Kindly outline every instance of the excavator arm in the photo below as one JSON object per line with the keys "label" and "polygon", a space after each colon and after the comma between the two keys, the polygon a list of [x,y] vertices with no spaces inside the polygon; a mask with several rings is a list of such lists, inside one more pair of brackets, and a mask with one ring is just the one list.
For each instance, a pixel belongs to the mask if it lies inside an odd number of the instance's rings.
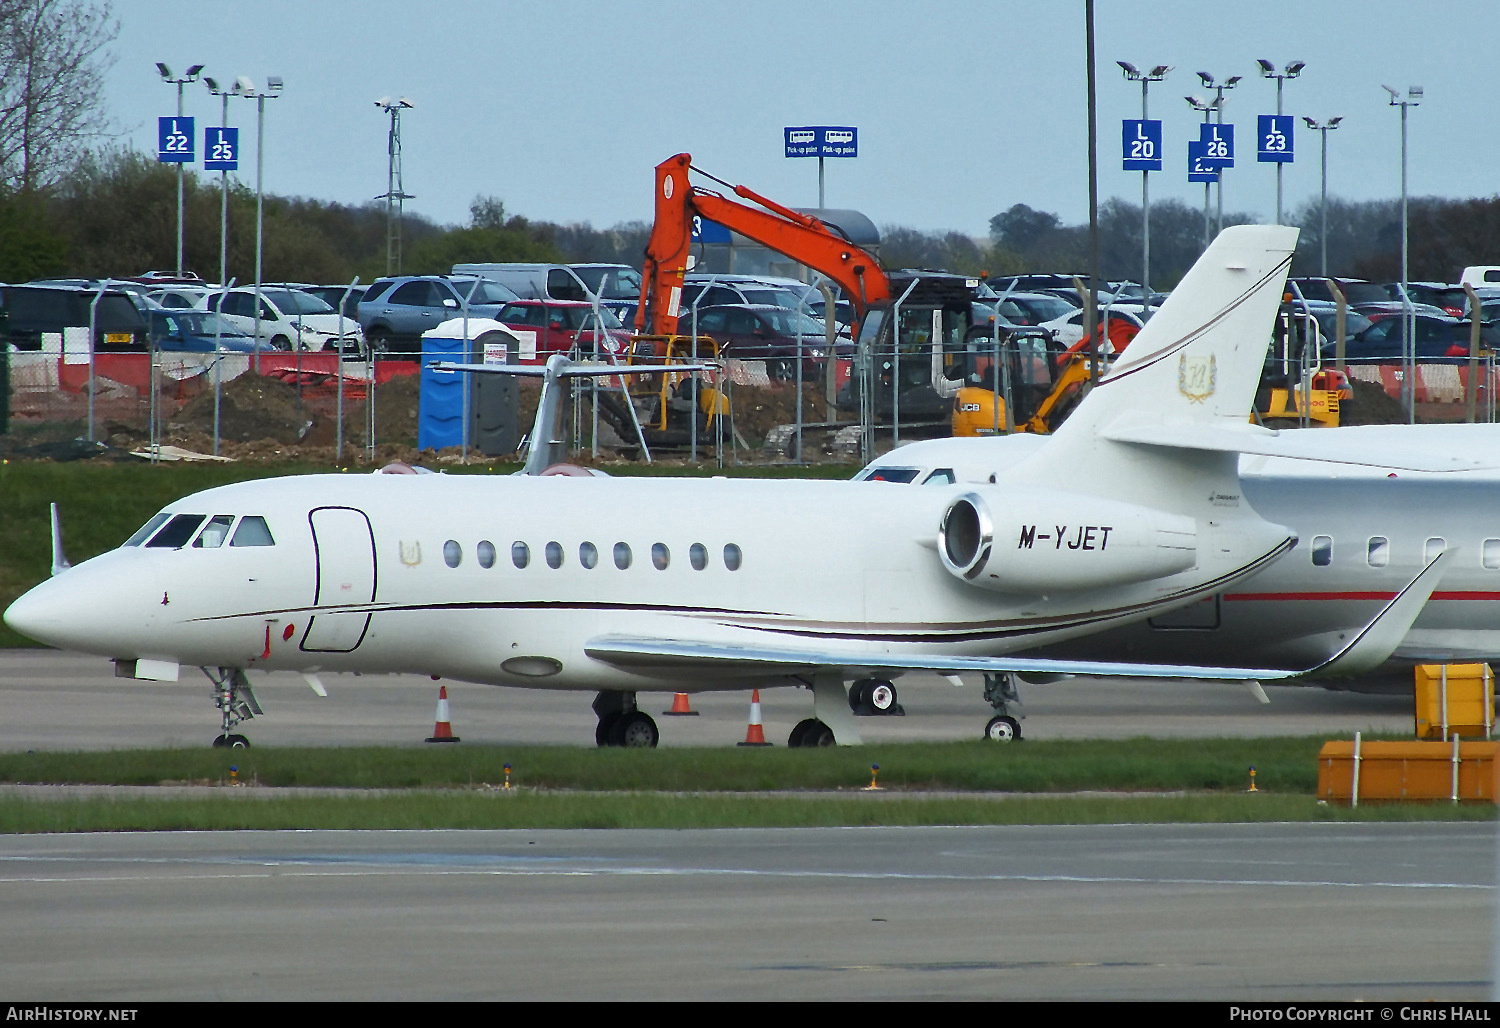
{"label": "excavator arm", "polygon": [[694,217],[706,218],[816,270],[838,284],[861,320],[870,304],[890,298],[889,283],[874,257],[817,219],[782,206],[742,186],[731,187],[736,195],[764,207],[764,211],[690,184],[691,154],[678,154],[656,167],[655,220],[644,258],[642,292],[635,319],[636,331],[662,335],[675,335],[681,312],[681,295],[688,262]]}

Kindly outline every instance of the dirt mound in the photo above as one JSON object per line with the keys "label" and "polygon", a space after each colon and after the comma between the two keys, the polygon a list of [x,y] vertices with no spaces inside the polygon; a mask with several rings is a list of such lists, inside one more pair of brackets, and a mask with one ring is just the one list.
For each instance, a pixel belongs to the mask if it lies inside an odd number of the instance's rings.
{"label": "dirt mound", "polygon": [[1390,396],[1378,384],[1350,379],[1353,392],[1352,398],[1341,402],[1339,411],[1340,425],[1354,426],[1360,425],[1403,424],[1407,421],[1406,413],[1399,400]]}
{"label": "dirt mound", "polygon": [[[221,440],[245,443],[258,440],[265,440],[285,445],[298,443],[305,438],[315,419],[306,402],[300,402],[296,388],[275,378],[247,373],[222,384],[219,406],[219,431]],[[189,435],[213,437],[216,399],[211,388],[190,400],[170,421],[167,428],[168,436]]]}

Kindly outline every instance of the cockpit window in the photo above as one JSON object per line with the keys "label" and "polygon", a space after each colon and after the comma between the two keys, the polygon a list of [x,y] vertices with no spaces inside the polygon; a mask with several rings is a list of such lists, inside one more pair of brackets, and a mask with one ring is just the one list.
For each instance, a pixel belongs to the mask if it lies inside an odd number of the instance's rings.
{"label": "cockpit window", "polygon": [[217,515],[211,519],[199,534],[193,544],[193,548],[218,548],[225,542],[234,519],[234,515]]}
{"label": "cockpit window", "polygon": [[199,526],[207,517],[203,514],[179,514],[171,517],[171,520],[146,543],[147,548],[180,548],[191,539]]}
{"label": "cockpit window", "polygon": [[944,468],[940,468],[935,470],[924,479],[922,484],[927,485],[950,485],[956,483],[956,476],[952,469]]}
{"label": "cockpit window", "polygon": [[260,546],[275,546],[275,542],[263,516],[244,516],[236,530],[230,543],[231,547]]}
{"label": "cockpit window", "polygon": [[861,480],[868,481],[880,481],[904,484],[913,482],[919,474],[921,469],[915,468],[879,467],[869,471]]}
{"label": "cockpit window", "polygon": [[143,541],[151,536],[171,516],[163,511],[155,515],[126,541],[122,546],[139,546]]}

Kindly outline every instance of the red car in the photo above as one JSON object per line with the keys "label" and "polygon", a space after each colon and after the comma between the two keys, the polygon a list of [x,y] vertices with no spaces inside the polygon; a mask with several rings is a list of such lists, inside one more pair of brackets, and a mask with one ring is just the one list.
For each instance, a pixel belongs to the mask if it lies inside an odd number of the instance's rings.
{"label": "red car", "polygon": [[521,340],[520,364],[542,364],[554,353],[571,354],[577,348],[582,355],[592,356],[598,347],[610,353],[621,354],[626,350],[630,335],[613,311],[600,306],[597,321],[594,307],[587,302],[548,300],[518,300],[508,304],[499,312],[498,320],[514,330]]}

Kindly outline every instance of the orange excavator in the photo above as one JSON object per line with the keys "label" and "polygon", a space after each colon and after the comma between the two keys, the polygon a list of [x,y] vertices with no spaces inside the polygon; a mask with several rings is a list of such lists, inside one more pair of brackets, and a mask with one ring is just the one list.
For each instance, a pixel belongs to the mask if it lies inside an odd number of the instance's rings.
{"label": "orange excavator", "polygon": [[[991,355],[992,312],[984,307],[980,279],[936,271],[884,272],[874,255],[847,240],[838,228],[693,167],[691,154],[671,156],[655,168],[655,219],[644,257],[641,296],[635,319],[636,331],[663,340],[671,353],[681,317],[684,279],[689,263],[695,219],[710,220],[821,273],[838,286],[855,311],[852,333],[859,343],[856,372],[838,393],[838,407],[850,412],[863,410],[881,420],[900,415],[903,431],[926,419],[929,426],[942,426],[958,434],[986,434],[985,425],[1011,425],[1022,431],[1046,430],[1071,405],[1057,403],[1063,391],[1077,391],[1076,376],[1062,375],[1060,365],[1047,360],[1045,374],[1012,395],[1013,417],[1006,419]],[[691,183],[688,173],[697,172],[757,208]],[[1016,340],[1016,346],[1038,345],[1038,341]]]}

